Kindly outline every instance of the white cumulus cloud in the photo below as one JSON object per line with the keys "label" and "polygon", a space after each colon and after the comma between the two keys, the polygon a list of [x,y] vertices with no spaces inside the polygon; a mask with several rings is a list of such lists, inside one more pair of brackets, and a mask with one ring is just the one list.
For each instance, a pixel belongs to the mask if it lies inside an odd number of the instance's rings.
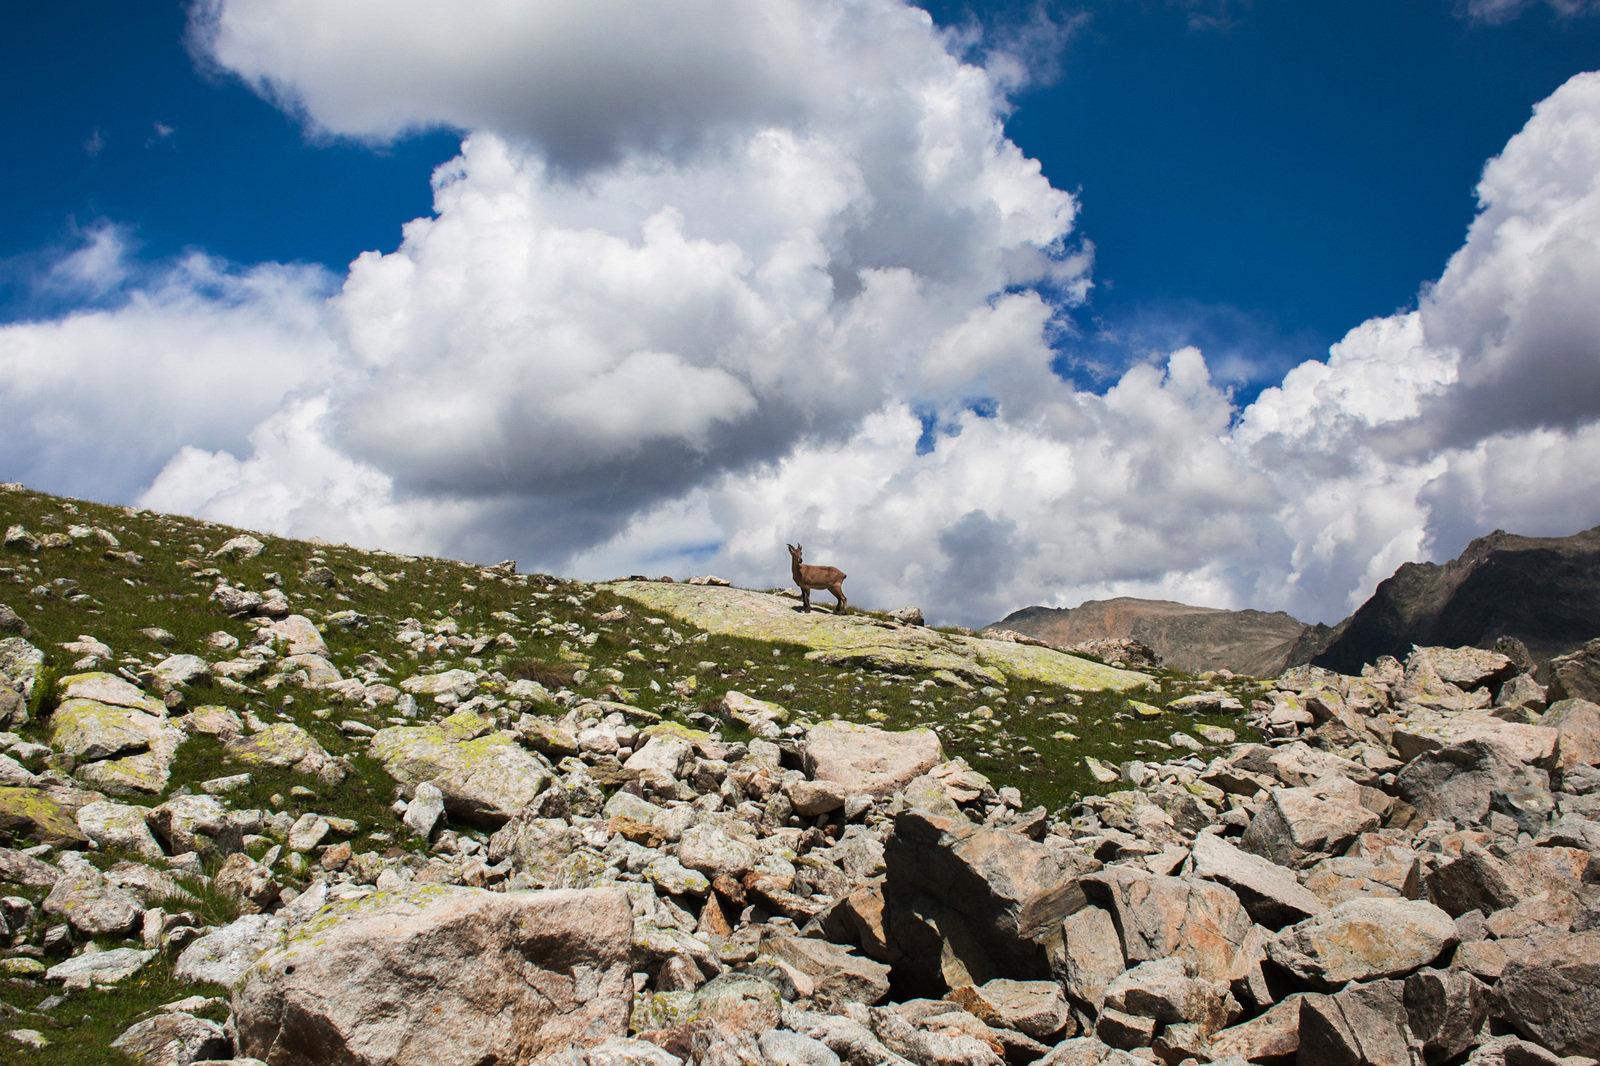
{"label": "white cumulus cloud", "polygon": [[786,541],[848,572],[851,598],[866,604],[920,603],[934,619],[985,622],[1023,605],[1129,593],[1337,620],[1403,561],[1453,552],[1490,527],[1562,534],[1600,520],[1600,330],[1600,75],[1578,76],[1553,95],[1483,173],[1478,221],[1413,311],[1366,322],[1241,411],[1192,347],[1128,370],[1103,394],[1074,387],[1051,370],[1062,307],[1087,298],[1092,252],[1073,230],[1077,207],[1002,132],[1020,61],[940,36],[925,13],[898,0],[680,0],[654,5],[483,2],[314,4],[302,0],[209,0],[195,11],[196,46],[325,134],[378,141],[439,124],[467,130],[459,156],[434,174],[434,213],[408,223],[398,249],[361,255],[342,279],[271,264],[236,270],[196,256],[151,273],[99,236],[57,270],[57,282],[85,292],[81,312],[0,328],[0,457],[33,483],[264,528],[606,576],[713,571],[754,586],[787,582]]}

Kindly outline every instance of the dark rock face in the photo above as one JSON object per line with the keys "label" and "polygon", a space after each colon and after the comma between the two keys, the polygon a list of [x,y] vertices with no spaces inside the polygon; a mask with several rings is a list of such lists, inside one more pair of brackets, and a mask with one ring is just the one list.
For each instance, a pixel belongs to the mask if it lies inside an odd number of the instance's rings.
{"label": "dark rock face", "polygon": [[1458,558],[1445,564],[1421,563],[1403,565],[1352,615],[1342,633],[1311,661],[1315,664],[1350,675],[1387,654],[1403,660],[1412,645],[1493,647],[1501,637],[1520,639],[1535,660],[1542,662],[1575,650],[1600,632],[1600,526],[1568,537],[1554,538],[1525,537],[1498,531],[1473,541]]}
{"label": "dark rock face", "polygon": [[1164,601],[1124,597],[1088,602],[1070,610],[1031,606],[1015,612],[988,628],[1022,633],[1062,648],[1091,641],[1120,638],[1136,639],[1152,648],[1165,666],[1192,672],[1221,669],[1252,676],[1276,676],[1286,668],[1312,661],[1342,630],[1321,625],[1310,626],[1282,612],[1231,611]]}

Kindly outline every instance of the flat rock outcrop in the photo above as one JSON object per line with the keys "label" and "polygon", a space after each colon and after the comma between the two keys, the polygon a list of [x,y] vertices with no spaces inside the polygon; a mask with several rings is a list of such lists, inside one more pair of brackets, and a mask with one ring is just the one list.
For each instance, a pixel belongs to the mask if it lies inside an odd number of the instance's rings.
{"label": "flat rock outcrop", "polygon": [[781,596],[726,587],[627,581],[606,586],[620,595],[658,611],[669,613],[711,633],[793,643],[808,648],[807,657],[821,662],[891,669],[946,670],[981,683],[1046,682],[1080,690],[1130,690],[1150,684],[1148,675],[1117,669],[1045,648],[944,633],[926,627],[887,622],[864,615],[837,616],[825,610],[798,614],[796,601]]}

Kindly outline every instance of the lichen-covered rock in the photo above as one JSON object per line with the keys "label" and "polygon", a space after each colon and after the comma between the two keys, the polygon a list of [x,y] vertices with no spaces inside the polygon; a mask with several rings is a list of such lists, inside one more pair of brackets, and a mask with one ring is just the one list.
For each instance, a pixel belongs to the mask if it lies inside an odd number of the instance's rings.
{"label": "lichen-covered rock", "polygon": [[1458,940],[1455,924],[1448,914],[1435,905],[1421,900],[1363,898],[1347,901],[1280,933],[1267,947],[1270,959],[1295,977],[1316,987],[1336,987],[1346,982],[1400,976],[1431,963]]}
{"label": "lichen-covered rock", "polygon": [[468,699],[476,693],[478,684],[476,675],[469,671],[461,669],[452,669],[441,673],[417,675],[403,681],[400,685],[402,690],[417,697],[431,699],[438,696],[448,694],[462,700]]}
{"label": "lichen-covered rock", "polygon": [[395,727],[379,731],[371,740],[370,752],[396,781],[411,788],[425,781],[435,786],[443,794],[446,812],[452,819],[498,829],[548,786],[553,778],[546,765],[502,733],[494,733],[472,740],[457,742],[438,726]]}
{"label": "lichen-covered rock", "polygon": [[240,1053],[260,1057],[280,1066],[317,1066],[341,1061],[387,1066],[473,1066],[486,1062],[524,1062],[626,1036],[632,993],[630,954],[632,915],[625,893],[614,889],[528,893],[498,893],[438,886],[415,886],[328,906],[255,962],[232,995]]}
{"label": "lichen-covered rock", "polygon": [[150,747],[153,733],[165,725],[159,717],[86,699],[76,698],[63,701],[51,716],[51,746],[57,750],[83,761],[96,761],[146,751]]}
{"label": "lichen-covered rock", "polygon": [[795,601],[784,597],[739,589],[625,580],[605,586],[618,594],[657,611],[671,614],[713,634],[747,638],[808,647],[807,659],[837,665],[864,665],[880,669],[942,670],[983,683],[1004,683],[1009,679],[1062,685],[1083,691],[1124,690],[1151,684],[1149,675],[1120,670],[1051,649],[978,638],[948,635],[923,627],[885,626],[871,618],[827,612],[797,613]]}
{"label": "lichen-covered rock", "polygon": [[26,840],[59,848],[78,848],[87,845],[88,839],[78,826],[72,810],[43,789],[22,787],[0,787],[0,842],[18,842]]}
{"label": "lichen-covered rock", "polygon": [[345,773],[343,766],[329,755],[304,729],[292,723],[283,722],[274,724],[253,735],[235,737],[226,743],[226,751],[233,760],[243,764],[287,768],[335,784],[343,780]]}
{"label": "lichen-covered rock", "polygon": [[172,855],[188,852],[221,858],[242,850],[242,830],[219,800],[210,795],[184,795],[176,796],[147,813],[147,823],[158,839],[164,842]]}
{"label": "lichen-covered rock", "polygon": [[89,839],[102,849],[111,848],[132,851],[147,859],[154,860],[164,858],[161,849],[146,822],[147,811],[143,808],[109,802],[94,802],[79,808],[76,813],[77,824]]}
{"label": "lichen-covered rock", "polygon": [[79,858],[70,868],[65,867],[43,903],[45,913],[67,919],[75,929],[92,936],[120,936],[131,932],[141,921],[144,908],[139,900],[129,893],[108,884],[104,876],[85,860]]}
{"label": "lichen-covered rock", "polygon": [[90,700],[101,704],[138,710],[159,717],[166,717],[167,711],[163,702],[115,674],[100,672],[90,672],[65,676],[58,681],[58,696],[63,701],[78,699]]}

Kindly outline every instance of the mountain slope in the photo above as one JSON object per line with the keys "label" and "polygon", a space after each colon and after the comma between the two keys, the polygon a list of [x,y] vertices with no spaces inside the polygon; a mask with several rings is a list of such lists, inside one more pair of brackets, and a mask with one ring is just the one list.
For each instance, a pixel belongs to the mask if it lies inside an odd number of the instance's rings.
{"label": "mountain slope", "polygon": [[1600,634],[1600,526],[1563,538],[1524,537],[1499,530],[1473,541],[1458,558],[1444,564],[1416,563],[1402,565],[1349,620],[1346,629],[1312,662],[1345,673],[1358,673],[1361,666],[1387,654],[1403,659],[1413,645],[1491,647],[1502,635],[1521,639],[1538,662],[1566,652]]}
{"label": "mountain slope", "polygon": [[987,629],[1013,630],[1062,648],[1094,639],[1125,637],[1140,640],[1157,652],[1165,666],[1189,672],[1222,669],[1253,676],[1276,676],[1289,666],[1305,663],[1325,646],[1338,629],[1304,623],[1283,612],[1235,611],[1121,596],[1110,600],[1088,601],[1076,608],[1062,609],[1032,606],[1016,611]]}

